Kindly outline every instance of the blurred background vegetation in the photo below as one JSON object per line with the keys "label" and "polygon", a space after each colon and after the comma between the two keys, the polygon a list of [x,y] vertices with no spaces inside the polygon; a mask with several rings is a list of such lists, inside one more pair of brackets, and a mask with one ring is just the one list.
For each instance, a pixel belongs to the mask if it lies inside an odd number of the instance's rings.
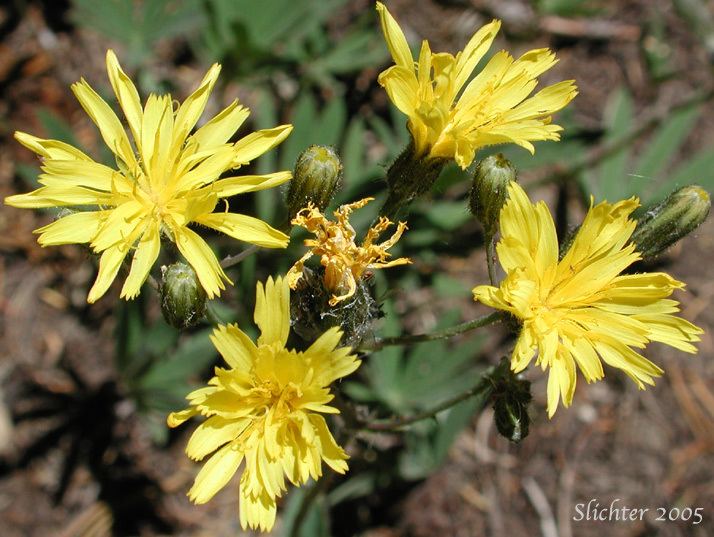
{"label": "blurred background vegetation", "polygon": [[[191,507],[184,495],[197,469],[182,453],[188,431],[168,432],[165,413],[182,407],[184,394],[208,377],[218,358],[208,338],[211,322],[181,334],[165,323],[150,289],[134,302],[119,302],[114,295],[89,308],[84,297],[97,263],[76,246],[41,250],[30,233],[54,215],[2,208],[0,219],[2,334],[0,369],[0,510],[4,537],[32,535],[237,535],[236,488],[228,487],[209,506]],[[704,536],[714,534],[714,400],[711,337],[706,335],[699,356],[680,370],[681,357],[660,356],[671,375],[655,390],[639,395],[618,379],[578,392],[574,408],[547,422],[543,410],[544,384],[534,376],[533,434],[517,447],[496,436],[489,411],[473,416],[481,401],[470,399],[400,434],[365,434],[351,444],[351,470],[345,478],[330,477],[307,513],[299,512],[309,488],[289,493],[276,534],[309,536],[376,535],[541,535],[545,536],[638,535]],[[184,99],[213,61],[224,67],[206,117],[238,96],[253,112],[240,134],[290,121],[296,127],[286,142],[251,165],[256,174],[291,168],[302,149],[313,143],[334,145],[344,162],[346,181],[334,205],[368,196],[384,197],[383,171],[408,142],[404,118],[390,104],[375,78],[389,62],[372,2],[360,0],[80,0],[49,2],[15,0],[0,7],[0,144],[0,195],[26,191],[36,186],[38,162],[11,139],[16,129],[77,144],[99,159],[110,159],[94,129],[72,96],[68,86],[82,75],[107,99],[112,94],[102,66],[106,49],[113,47],[143,94],[165,91]],[[636,195],[647,203],[659,200],[677,186],[694,182],[714,191],[714,117],[713,113],[714,7],[704,0],[441,0],[387,2],[414,47],[428,38],[434,50],[458,51],[478,27],[494,17],[503,18],[503,32],[489,54],[506,47],[516,55],[534,47],[551,46],[562,60],[542,84],[575,77],[581,94],[557,119],[566,128],[561,143],[538,143],[534,158],[519,148],[504,149],[532,194],[550,202],[562,234],[578,221],[593,197],[612,201]],[[385,316],[374,327],[383,336],[430,331],[468,320],[484,311],[470,300],[470,288],[486,280],[482,230],[466,209],[470,173],[449,165],[429,196],[413,205],[408,230],[393,255],[410,257],[415,265],[374,274],[374,292]],[[406,415],[428,408],[472,385],[476,373],[510,352],[507,332],[492,329],[451,340],[388,348],[372,354],[358,373],[342,385],[344,395],[379,417]],[[250,334],[255,282],[286,271],[301,254],[303,235],[295,231],[288,251],[260,251],[229,271],[237,286],[209,306],[211,319],[237,323]],[[683,301],[687,318],[711,329],[712,231],[711,225],[660,261],[691,289]],[[700,506],[707,508],[703,524],[645,522],[640,525],[573,523],[572,504],[595,497],[606,503],[617,496],[639,507]],[[276,189],[233,199],[236,208],[279,226],[285,219],[281,192]],[[243,246],[216,234],[212,243],[221,256],[237,253]],[[355,214],[355,227],[362,233],[376,215],[377,203]]]}

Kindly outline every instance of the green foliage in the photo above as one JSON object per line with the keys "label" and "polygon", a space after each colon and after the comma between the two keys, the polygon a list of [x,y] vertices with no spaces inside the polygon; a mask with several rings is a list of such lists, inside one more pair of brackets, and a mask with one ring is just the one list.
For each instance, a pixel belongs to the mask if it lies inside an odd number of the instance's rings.
{"label": "green foliage", "polygon": [[118,321],[115,334],[116,338],[115,363],[127,393],[144,419],[155,441],[164,442],[168,433],[165,421],[166,415],[171,411],[182,409],[185,404],[185,397],[195,386],[191,383],[198,380],[197,376],[216,360],[217,354],[209,338],[210,327],[180,338],[178,331],[168,325],[161,318],[149,325],[141,296],[137,301],[121,302],[117,310]]}
{"label": "green foliage", "polygon": [[294,528],[298,516],[306,496],[312,493],[310,487],[316,486],[314,482],[307,486],[296,488],[290,491],[282,514],[282,535],[286,537],[290,536],[303,537],[331,537],[330,529],[329,506],[328,500],[324,494],[318,494],[316,498],[309,506],[301,521],[299,529]]}
{"label": "green foliage", "polygon": [[202,2],[198,0],[72,0],[72,20],[80,26],[103,34],[110,39],[120,42],[126,49],[126,64],[130,66],[140,66],[153,54],[153,48],[157,42],[181,36],[185,38],[196,32],[203,26],[204,18],[201,10]]}
{"label": "green foliage", "polygon": [[536,0],[535,5],[538,12],[543,15],[555,15],[565,17],[582,17],[595,15],[601,11],[594,0]]}
{"label": "green foliage", "polygon": [[339,86],[336,76],[357,71],[367,66],[379,65],[386,57],[386,50],[379,41],[374,39],[373,16],[357,18],[351,27],[337,40],[327,35],[327,24],[336,11],[346,4],[346,0],[330,0],[319,2],[312,0],[273,0],[269,2],[256,2],[252,0],[209,0],[205,3],[208,21],[198,48],[200,54],[212,60],[221,59],[229,63],[241,77],[260,78],[277,69],[297,70],[300,74],[300,83],[313,84],[324,87],[334,88]]}
{"label": "green foliage", "polygon": [[[714,153],[711,146],[703,148],[684,163],[674,167],[671,164],[695,126],[699,111],[699,107],[690,107],[676,111],[654,131],[642,148],[635,152],[630,143],[602,160],[599,165],[585,173],[582,179],[583,186],[599,200],[615,201],[636,195],[645,203],[659,200],[680,185],[695,182],[709,191],[714,187]],[[606,130],[603,143],[615,143],[633,128],[634,118],[632,98],[626,90],[620,88],[611,95],[606,112]]]}
{"label": "green foliage", "polygon": [[[458,344],[452,345],[442,340],[425,342],[406,350],[400,347],[388,347],[371,355],[369,362],[361,367],[366,380],[364,384],[351,381],[344,383],[344,391],[351,397],[359,401],[379,404],[390,414],[405,415],[431,408],[458,393],[466,390],[475,384],[481,371],[474,365],[484,341],[483,336],[473,336]],[[423,478],[439,466],[443,461],[457,435],[469,422],[474,411],[483,402],[474,397],[436,415],[434,420],[420,422],[411,426],[405,434],[405,448],[399,459],[399,472],[402,477],[409,480]],[[399,330],[398,318],[390,301],[383,304],[385,316],[383,333],[391,334]],[[459,312],[451,311],[441,317],[436,330],[458,323]]]}

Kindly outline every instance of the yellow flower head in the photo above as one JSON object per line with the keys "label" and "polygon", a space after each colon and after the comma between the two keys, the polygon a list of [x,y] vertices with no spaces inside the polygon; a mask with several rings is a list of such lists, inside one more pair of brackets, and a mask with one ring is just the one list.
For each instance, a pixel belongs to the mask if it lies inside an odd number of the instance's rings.
{"label": "yellow flower head", "polygon": [[353,210],[362,208],[374,198],[366,198],[357,202],[341,206],[334,213],[336,221],[330,221],[311,203],[297,214],[291,223],[303,227],[315,235],[316,239],[306,239],[305,243],[310,249],[290,270],[286,276],[293,290],[302,276],[304,263],[314,255],[319,255],[321,263],[325,270],[323,281],[326,289],[334,294],[328,303],[333,306],[353,296],[357,288],[357,283],[367,270],[384,268],[411,263],[409,259],[403,258],[387,261],[390,256],[387,250],[396,244],[407,227],[404,222],[399,222],[395,233],[386,241],[376,244],[377,238],[393,224],[387,217],[381,217],[375,225],[368,231],[360,247],[355,244],[356,233],[349,221],[349,216]]}
{"label": "yellow flower head", "polygon": [[232,237],[265,247],[286,247],[289,238],[259,219],[226,211],[213,212],[219,200],[241,193],[273,187],[291,179],[290,171],[265,175],[219,178],[224,172],[244,165],[282,141],[293,130],[290,124],[255,132],[234,143],[227,142],[249,115],[249,110],[235,101],[191,135],[190,133],[202,114],[220,71],[218,63],[212,66],[196,90],[176,110],[171,95],[150,95],[143,109],[136,88],[121,68],[113,51],[109,50],[106,57],[108,75],[133,137],[133,146],[120,121],[109,106],[83,79],[71,87],[77,99],[98,128],[105,142],[116,158],[117,170],[96,162],[78,149],[57,140],[43,140],[22,132],[14,134],[18,141],[42,157],[41,188],[27,194],[11,196],[4,201],[9,205],[22,208],[39,208],[73,206],[97,206],[94,210],[73,213],[37,230],[41,246],[88,242],[95,253],[102,253],[97,279],[88,296],[88,302],[94,302],[105,293],[115,278],[127,254],[133,249],[131,269],[122,289],[121,297],[132,298],[137,296],[159,254],[161,234],[172,240],[195,271],[209,298],[219,295],[228,279],[208,245],[187,225],[195,223],[216,229]]}
{"label": "yellow flower head", "polygon": [[545,88],[528,99],[538,82],[537,77],[556,64],[555,54],[547,49],[533,49],[516,60],[506,51],[496,53],[481,71],[469,82],[472,73],[491,45],[500,27],[500,21],[494,20],[476,32],[463,50],[454,56],[447,53],[432,53],[427,41],[423,41],[418,61],[414,61],[406,39],[400,27],[382,3],[377,2],[383,33],[395,64],[380,74],[379,81],[397,108],[409,117],[408,126],[413,138],[417,154],[454,159],[463,169],[470,165],[478,148],[494,144],[515,143],[534,153],[533,140],[558,140],[561,127],[550,123],[552,114],[566,106],[578,94],[573,80],[564,81]]}
{"label": "yellow flower head", "polygon": [[336,444],[321,413],[338,413],[337,409],[327,404],[334,398],[329,389],[331,383],[355,371],[360,363],[348,348],[338,348],[342,333],[336,328],[329,329],[303,353],[285,348],[290,328],[289,305],[289,289],[285,280],[269,278],[265,286],[258,282],[254,320],[262,332],[255,345],[236,325],[220,326],[214,330],[212,341],[227,363],[229,368],[217,368],[207,386],[188,394],[189,408],[169,415],[168,425],[175,428],[196,414],[209,418],[195,430],[185,449],[190,459],[199,460],[211,455],[198,474],[188,496],[197,504],[205,503],[227,484],[245,459],[245,465],[240,481],[240,520],[242,526],[268,531],[273,527],[276,514],[276,500],[286,489],[286,478],[297,486],[322,475],[322,460],[336,472],[345,473],[347,454]]}
{"label": "yellow flower head", "polygon": [[686,352],[697,352],[692,342],[699,341],[700,328],[674,315],[679,310],[677,301],[668,298],[675,289],[682,289],[685,285],[664,273],[620,274],[640,257],[633,244],[627,244],[637,224],[628,217],[639,206],[636,198],[612,204],[603,202],[591,207],[570,248],[560,262],[557,238],[553,220],[544,202],[532,204],[520,186],[513,181],[508,188],[509,197],[500,214],[501,239],[497,246],[499,260],[507,275],[498,288],[484,285],[473,289],[475,300],[512,314],[524,323],[512,356],[511,368],[518,373],[526,368],[537,351],[536,363],[543,369],[550,368],[547,391],[548,413],[552,418],[561,397],[566,408],[571,404],[576,384],[576,364],[588,383],[604,377],[601,361],[623,370],[642,390],[664,371],[632,349],[643,349],[650,341],[659,341]]}

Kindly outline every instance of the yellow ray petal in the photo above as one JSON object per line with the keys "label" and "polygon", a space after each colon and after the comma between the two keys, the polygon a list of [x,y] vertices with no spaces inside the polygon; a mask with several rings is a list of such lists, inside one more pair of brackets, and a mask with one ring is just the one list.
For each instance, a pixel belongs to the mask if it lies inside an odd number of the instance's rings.
{"label": "yellow ray petal", "polygon": [[464,49],[457,58],[454,79],[454,93],[458,92],[467,81],[476,66],[490,48],[493,41],[501,26],[501,21],[494,20],[478,30],[469,41]]}
{"label": "yellow ray petal", "polygon": [[68,160],[91,161],[93,160],[80,150],[64,142],[56,140],[45,140],[17,130],[14,134],[15,139],[24,146],[39,155],[49,159]]}
{"label": "yellow ray petal", "polygon": [[11,206],[19,208],[43,208],[69,206],[96,205],[111,205],[114,197],[109,193],[92,190],[86,188],[75,186],[62,187],[50,186],[45,186],[26,194],[15,195],[6,197],[4,203]]}
{"label": "yellow ray petal", "polygon": [[387,92],[390,99],[400,111],[411,118],[414,118],[418,104],[418,96],[419,86],[413,70],[408,70],[399,66],[393,66],[380,74],[378,78],[379,84],[383,86]]}
{"label": "yellow ray petal", "polygon": [[261,282],[257,282],[256,303],[254,313],[254,321],[261,331],[258,341],[259,345],[269,345],[276,342],[282,345],[286,343],[290,327],[290,313],[289,309],[290,293],[287,281],[279,276],[275,281],[270,276],[264,286]]}
{"label": "yellow ray petal", "polygon": [[286,248],[289,241],[289,237],[280,231],[275,229],[266,223],[259,219],[244,215],[233,213],[219,212],[201,215],[196,217],[195,222],[210,227],[237,239],[264,247],[269,248]]}
{"label": "yellow ray petal", "polygon": [[247,419],[231,420],[218,416],[213,416],[209,418],[196,429],[188,441],[186,448],[186,454],[193,460],[201,460],[208,455],[225,444],[235,439],[245,428],[251,422]]}
{"label": "yellow ray petal", "polygon": [[140,293],[141,287],[146,280],[154,263],[158,257],[160,249],[159,225],[157,221],[148,225],[135,250],[129,273],[121,291],[121,298],[132,299],[136,297]]}
{"label": "yellow ray petal", "polygon": [[324,418],[318,414],[310,414],[309,418],[316,430],[320,443],[322,460],[331,468],[338,473],[343,474],[347,471],[348,467],[345,461],[348,457],[344,450],[338,446],[328,428]]}
{"label": "yellow ray petal", "polygon": [[106,65],[109,78],[111,84],[118,101],[123,111],[135,141],[138,143],[141,138],[142,114],[142,109],[138,92],[136,88],[131,80],[122,69],[113,50],[109,49],[106,55]]}
{"label": "yellow ray petal", "polygon": [[91,244],[92,248],[96,251],[102,251],[118,244],[124,244],[127,248],[132,246],[136,229],[146,216],[144,208],[140,203],[132,200],[122,204],[110,211],[109,215],[102,224]]}
{"label": "yellow ray petal", "polygon": [[47,159],[43,164],[42,169],[48,175],[41,175],[40,180],[50,179],[51,180],[42,182],[48,186],[65,186],[76,185],[111,192],[113,188],[114,183],[121,180],[121,175],[110,167],[90,161]]}
{"label": "yellow ray petal", "polygon": [[209,188],[216,193],[219,198],[225,198],[240,194],[262,190],[275,187],[285,183],[292,178],[292,172],[288,171],[283,171],[262,175],[252,175],[229,177],[215,181]]}
{"label": "yellow ray petal", "polygon": [[189,139],[197,144],[197,151],[201,151],[222,145],[226,143],[240,127],[250,114],[249,109],[239,104],[238,100],[234,100],[231,104],[195,132]]}
{"label": "yellow ray petal", "polygon": [[376,7],[379,15],[384,37],[390,52],[396,64],[413,70],[413,57],[404,34],[396,21],[387,9],[381,2],[377,2]]}
{"label": "yellow ray petal", "polygon": [[235,369],[243,371],[250,371],[253,365],[254,358],[257,354],[257,348],[247,335],[243,332],[234,323],[226,326],[220,325],[215,328],[210,338],[216,348],[229,366]]}
{"label": "yellow ray petal", "polygon": [[293,126],[288,124],[269,129],[265,129],[257,131],[246,136],[234,144],[234,155],[233,166],[238,167],[246,164],[279,144],[292,132]]}
{"label": "yellow ray petal", "polygon": [[175,155],[171,154],[174,126],[173,105],[169,95],[158,96],[150,94],[144,109],[141,136],[141,152],[144,168],[149,177],[153,189],[161,189],[164,184],[164,178],[172,173]]}
{"label": "yellow ray petal", "polygon": [[228,444],[215,453],[204,465],[196,477],[193,485],[188,494],[189,498],[196,504],[202,504],[208,501],[222,488],[229,482],[237,470],[243,458],[243,453],[236,448],[233,444]]}
{"label": "yellow ray petal", "polygon": [[104,295],[114,280],[128,251],[122,247],[113,247],[104,251],[100,259],[98,274],[94,284],[88,294],[87,303],[93,303]]}
{"label": "yellow ray petal", "polygon": [[218,149],[214,150],[210,156],[190,171],[179,178],[174,187],[176,192],[196,189],[217,179],[221,174],[229,169],[233,166],[234,152],[233,148],[229,145],[225,145]]}
{"label": "yellow ray petal", "polygon": [[134,153],[128,138],[118,118],[109,106],[89,85],[85,80],[81,78],[81,81],[72,85],[73,92],[84,109],[98,128],[106,144],[112,152],[120,158],[130,169],[134,169],[137,165]]}
{"label": "yellow ray petal", "polygon": [[219,295],[221,290],[225,289],[224,280],[230,282],[230,281],[223,271],[214,253],[202,238],[190,229],[184,227],[179,229],[174,229],[174,237],[179,250],[193,268],[202,286],[206,292],[209,299]]}
{"label": "yellow ray petal", "polygon": [[98,230],[101,223],[108,215],[109,211],[96,211],[92,212],[77,212],[61,218],[59,220],[35,230],[34,233],[39,233],[38,243],[43,246],[50,246],[66,244],[81,244],[90,242],[94,237]]}
{"label": "yellow ray petal", "polygon": [[199,86],[181,105],[176,113],[175,122],[174,141],[173,145],[174,149],[182,145],[204,111],[208,98],[218,78],[221,68],[220,64],[213,64],[202,80]]}

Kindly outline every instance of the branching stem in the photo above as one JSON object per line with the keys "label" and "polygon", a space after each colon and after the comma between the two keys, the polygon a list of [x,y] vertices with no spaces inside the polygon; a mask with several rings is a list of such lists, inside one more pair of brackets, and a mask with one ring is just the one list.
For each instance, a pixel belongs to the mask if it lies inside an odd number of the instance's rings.
{"label": "branching stem", "polygon": [[495,312],[490,314],[482,316],[470,321],[430,333],[390,337],[379,339],[371,343],[363,344],[358,350],[359,352],[376,351],[388,346],[403,345],[413,343],[443,339],[447,339],[462,333],[498,322],[502,320],[502,313]]}

